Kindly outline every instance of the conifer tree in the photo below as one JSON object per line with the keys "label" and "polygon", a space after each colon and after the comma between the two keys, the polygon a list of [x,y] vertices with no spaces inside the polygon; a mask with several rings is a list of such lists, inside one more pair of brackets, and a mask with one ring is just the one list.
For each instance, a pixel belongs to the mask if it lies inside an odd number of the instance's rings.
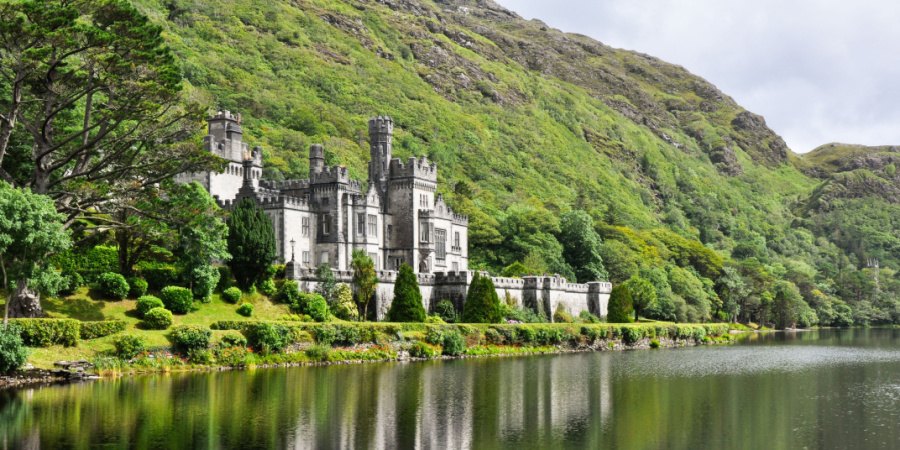
{"label": "conifer tree", "polygon": [[228,229],[228,251],[233,257],[228,264],[240,288],[245,291],[266,274],[268,268],[276,257],[275,235],[271,220],[257,204],[251,199],[245,198],[232,211],[227,221]]}
{"label": "conifer tree", "polygon": [[619,284],[613,288],[609,299],[607,317],[607,322],[612,323],[632,323],[633,320],[631,316],[633,313],[632,299],[627,286],[623,284]]}
{"label": "conifer tree", "polygon": [[422,302],[422,298],[416,276],[410,266],[402,263],[395,285],[395,293],[394,298],[387,316],[388,320],[394,322],[424,322],[426,318],[426,313]]}
{"label": "conifer tree", "polygon": [[500,323],[502,319],[500,308],[500,301],[493,283],[490,277],[486,276],[482,276],[476,272],[468,292],[466,302],[463,309],[462,320],[463,323]]}

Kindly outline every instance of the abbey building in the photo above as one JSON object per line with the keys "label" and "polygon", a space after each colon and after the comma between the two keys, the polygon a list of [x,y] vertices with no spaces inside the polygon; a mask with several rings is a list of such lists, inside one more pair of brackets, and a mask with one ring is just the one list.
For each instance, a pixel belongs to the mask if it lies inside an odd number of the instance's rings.
{"label": "abbey building", "polygon": [[253,198],[272,219],[276,235],[278,258],[286,262],[293,260],[302,266],[312,268],[326,262],[335,270],[348,270],[353,251],[360,248],[369,254],[379,270],[397,270],[404,262],[418,273],[468,271],[467,217],[454,213],[437,192],[437,167],[423,156],[419,158],[410,157],[406,162],[392,157],[393,122],[389,116],[371,117],[368,124],[371,156],[366,184],[350,178],[346,166],[325,166],[323,145],[312,145],[309,150],[309,178],[277,182],[262,180],[262,150],[259,146],[252,149],[243,141],[240,117],[221,111],[208,119],[209,128],[204,140],[206,150],[229,161],[224,173],[203,172],[178,175],[178,182],[199,181],[224,208],[229,209],[245,198]]}

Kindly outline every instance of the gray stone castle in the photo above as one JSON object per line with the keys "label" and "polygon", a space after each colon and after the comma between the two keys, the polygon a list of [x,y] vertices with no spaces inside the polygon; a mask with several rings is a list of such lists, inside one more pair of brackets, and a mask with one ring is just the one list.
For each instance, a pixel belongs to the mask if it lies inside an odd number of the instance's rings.
{"label": "gray stone castle", "polygon": [[370,255],[378,271],[397,271],[403,262],[422,275],[437,272],[463,272],[468,270],[468,217],[453,212],[446,204],[441,194],[437,194],[437,167],[423,156],[419,158],[410,157],[405,163],[392,155],[393,120],[386,116],[371,117],[368,124],[371,157],[365,191],[361,182],[350,178],[346,166],[325,166],[323,145],[312,145],[309,150],[309,178],[277,182],[262,180],[262,149],[243,142],[240,118],[222,110],[208,119],[208,132],[203,141],[206,150],[229,161],[224,173],[205,172],[178,175],[178,182],[199,181],[224,208],[229,209],[245,198],[253,198],[272,219],[276,235],[278,258],[302,269],[310,269],[326,263],[339,272],[348,270],[352,252],[360,248]]}

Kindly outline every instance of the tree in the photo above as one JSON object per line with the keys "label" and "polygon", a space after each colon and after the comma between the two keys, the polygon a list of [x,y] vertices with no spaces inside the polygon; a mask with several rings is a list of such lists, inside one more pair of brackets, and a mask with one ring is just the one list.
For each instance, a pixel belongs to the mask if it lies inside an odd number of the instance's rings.
{"label": "tree", "polygon": [[[207,169],[217,165],[219,158],[202,151],[202,147],[185,139],[196,132],[204,111],[197,105],[182,106],[180,65],[166,45],[160,29],[125,0],[4,0],[0,5],[0,178],[15,187],[25,187],[38,194],[50,195],[58,212],[65,214],[65,226],[87,226],[86,238],[113,230],[133,226],[122,218],[140,210],[136,205],[148,189],[184,171]],[[91,222],[75,221],[80,217],[91,217]]]}
{"label": "tree", "polygon": [[610,295],[607,312],[607,322],[612,323],[633,323],[631,317],[633,310],[632,303],[632,299],[629,292],[628,287],[623,284],[619,284],[614,287]]}
{"label": "tree", "polygon": [[337,280],[330,267],[327,263],[323,263],[316,269],[315,274],[318,281],[315,292],[322,296],[329,304],[334,301],[336,296]]}
{"label": "tree", "polygon": [[275,235],[271,220],[256,204],[254,200],[245,197],[232,211],[227,221],[228,232],[227,241],[228,253],[233,257],[228,264],[240,288],[245,291],[265,275],[276,256]]}
{"label": "tree", "polygon": [[183,217],[179,226],[179,260],[184,266],[190,277],[190,289],[200,298],[208,299],[217,284],[219,276],[218,270],[211,266],[214,260],[228,261],[232,258],[228,251],[228,226],[222,220],[224,214],[213,199],[199,183],[193,182],[174,187],[170,203],[172,208],[180,213]]}
{"label": "tree", "polygon": [[774,299],[772,303],[772,316],[775,326],[780,329],[787,328],[794,325],[798,320],[802,312],[806,312],[809,308],[802,298],[798,288],[792,283],[788,281],[777,281],[774,286]]}
{"label": "tree", "polygon": [[746,284],[736,268],[729,266],[724,266],[722,270],[722,275],[715,281],[723,304],[722,309],[729,317],[732,322],[736,322],[740,309],[740,305],[743,303],[748,291]]}
{"label": "tree", "polygon": [[[5,303],[4,320],[4,331],[11,311],[14,317],[37,317],[43,315],[39,295],[24,295],[30,287],[51,296],[56,293],[61,277],[49,267],[48,258],[50,254],[64,250],[71,244],[68,231],[64,230],[63,225],[64,216],[56,212],[53,202],[49,197],[32,193],[27,189],[17,189],[0,180],[0,271],[3,277],[3,286],[9,293]],[[15,290],[10,287],[11,281],[16,283]]]}
{"label": "tree", "polygon": [[402,263],[395,285],[395,295],[387,315],[389,320],[395,322],[424,322],[427,315],[423,306],[421,292],[418,285],[417,278],[411,267]]}
{"label": "tree", "polygon": [[357,288],[357,305],[361,309],[360,313],[364,321],[368,319],[367,312],[369,303],[376,290],[378,283],[378,279],[375,270],[375,266],[370,256],[367,255],[364,250],[357,249],[352,252],[351,268],[353,271],[353,277],[352,282]]}
{"label": "tree", "polygon": [[634,319],[636,323],[639,318],[639,314],[646,309],[652,307],[657,301],[657,293],[653,284],[648,279],[634,276],[624,283],[632,299],[632,304],[634,311]]}
{"label": "tree", "polygon": [[576,278],[582,282],[608,279],[609,275],[604,267],[601,255],[602,242],[600,237],[593,227],[593,220],[586,212],[579,210],[573,210],[562,214],[560,221],[560,231],[558,238],[563,247],[563,256],[568,264],[574,268]]}
{"label": "tree", "polygon": [[499,296],[497,295],[495,287],[490,277],[481,275],[477,271],[468,290],[466,301],[463,307],[461,322],[466,323],[500,323],[503,319],[501,313]]}

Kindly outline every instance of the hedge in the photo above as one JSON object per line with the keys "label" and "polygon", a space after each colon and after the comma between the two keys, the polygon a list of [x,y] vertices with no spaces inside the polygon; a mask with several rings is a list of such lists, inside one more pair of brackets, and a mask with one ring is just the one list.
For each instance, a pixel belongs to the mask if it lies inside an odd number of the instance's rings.
{"label": "hedge", "polygon": [[32,347],[46,347],[54,345],[74,346],[77,345],[81,328],[81,322],[75,319],[10,319],[10,323],[14,323],[18,325],[21,331],[21,336],[25,345]]}
{"label": "hedge", "polygon": [[86,321],[80,323],[80,339],[93,339],[107,336],[121,332],[125,330],[127,326],[127,322],[120,320],[111,320],[107,321]]}
{"label": "hedge", "polygon": [[167,309],[176,314],[187,314],[191,309],[193,305],[193,294],[189,289],[176,286],[168,286],[161,290],[161,299]]}

